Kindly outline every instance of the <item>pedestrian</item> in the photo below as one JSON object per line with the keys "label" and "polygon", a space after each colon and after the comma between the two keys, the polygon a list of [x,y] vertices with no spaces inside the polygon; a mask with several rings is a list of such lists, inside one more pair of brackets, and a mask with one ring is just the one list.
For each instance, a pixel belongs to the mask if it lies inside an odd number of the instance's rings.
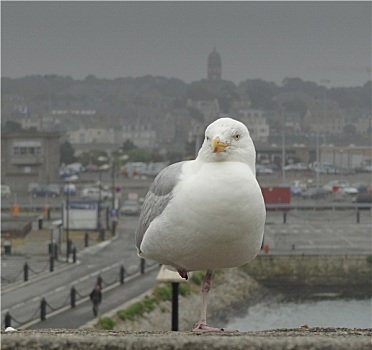
{"label": "pedestrian", "polygon": [[98,314],[99,303],[100,304],[102,300],[102,297],[101,286],[97,283],[92,291],[90,295],[90,298],[92,302],[93,306],[93,313],[96,318]]}

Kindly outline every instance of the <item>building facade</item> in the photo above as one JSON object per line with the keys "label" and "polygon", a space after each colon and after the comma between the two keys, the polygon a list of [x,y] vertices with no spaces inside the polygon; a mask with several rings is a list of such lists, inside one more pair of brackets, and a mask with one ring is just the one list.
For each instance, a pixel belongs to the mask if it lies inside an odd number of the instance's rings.
{"label": "building facade", "polygon": [[29,183],[50,184],[59,182],[60,150],[60,134],[53,132],[24,132],[20,133],[2,133],[1,146],[1,173],[2,183],[9,185],[14,193],[26,191]]}
{"label": "building facade", "polygon": [[253,141],[265,143],[267,142],[270,134],[270,129],[265,117],[263,115],[263,111],[255,109],[243,109],[239,111],[239,119],[242,123],[246,125],[248,129]]}

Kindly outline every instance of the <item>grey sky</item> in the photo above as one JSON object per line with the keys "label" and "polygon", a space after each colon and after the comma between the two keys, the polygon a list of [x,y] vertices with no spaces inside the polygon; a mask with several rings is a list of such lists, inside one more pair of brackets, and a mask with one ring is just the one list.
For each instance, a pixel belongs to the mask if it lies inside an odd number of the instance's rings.
{"label": "grey sky", "polygon": [[50,74],[67,75],[80,80],[91,74],[99,78],[136,77],[148,74],[179,78],[188,83],[207,77],[207,56],[215,46],[222,59],[222,78],[238,83],[247,79],[262,79],[280,84],[285,77],[295,77],[320,83],[322,79],[329,79],[332,86],[360,86],[370,79],[371,53],[371,1],[357,2],[214,2],[26,2],[11,2],[1,1],[2,76],[17,77],[34,74]]}

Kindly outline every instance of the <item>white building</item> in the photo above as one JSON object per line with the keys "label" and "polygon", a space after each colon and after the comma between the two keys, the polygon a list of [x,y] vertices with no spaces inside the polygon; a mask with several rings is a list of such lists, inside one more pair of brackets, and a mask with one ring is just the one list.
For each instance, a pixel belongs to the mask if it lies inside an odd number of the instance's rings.
{"label": "white building", "polygon": [[121,134],[122,143],[126,141],[126,140],[130,140],[136,147],[146,149],[152,149],[156,146],[157,142],[157,138],[156,131],[152,125],[148,123],[135,123],[133,124],[125,124],[122,129]]}
{"label": "white building", "polygon": [[204,123],[206,127],[208,125],[217,119],[219,118],[220,110],[219,104],[217,99],[211,100],[196,100],[188,99],[187,104],[187,105],[196,109],[204,116]]}
{"label": "white building", "polygon": [[270,129],[265,117],[263,115],[263,111],[256,109],[240,109],[239,112],[239,120],[246,125],[248,129],[253,141],[258,141],[263,143],[267,142],[269,137]]}
{"label": "white building", "polygon": [[67,136],[69,141],[72,145],[77,144],[93,144],[102,143],[106,144],[108,143],[114,144],[117,138],[116,135],[116,130],[113,128],[108,129],[104,128],[81,128],[77,130],[68,131]]}

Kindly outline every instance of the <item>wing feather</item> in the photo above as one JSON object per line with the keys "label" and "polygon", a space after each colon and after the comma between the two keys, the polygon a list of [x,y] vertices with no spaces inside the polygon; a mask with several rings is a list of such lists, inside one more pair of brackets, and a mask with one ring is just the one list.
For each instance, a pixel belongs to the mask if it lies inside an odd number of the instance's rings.
{"label": "wing feather", "polygon": [[173,190],[179,180],[182,171],[182,167],[185,162],[179,162],[171,165],[161,171],[157,176],[151,186],[145,198],[139,219],[139,223],[135,235],[135,243],[138,251],[140,254],[140,245],[147,230],[153,220],[162,214],[162,213],[169,203],[173,196]]}

